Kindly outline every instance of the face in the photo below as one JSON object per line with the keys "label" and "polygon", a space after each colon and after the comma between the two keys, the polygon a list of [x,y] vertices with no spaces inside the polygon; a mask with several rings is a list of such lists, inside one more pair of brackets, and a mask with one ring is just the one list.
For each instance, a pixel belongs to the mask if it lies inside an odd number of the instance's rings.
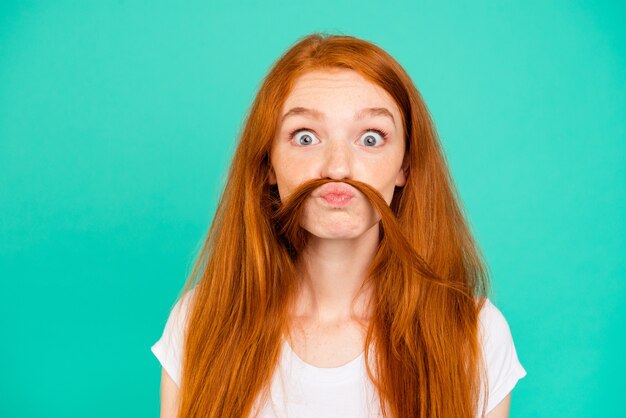
{"label": "face", "polygon": [[[405,140],[400,111],[392,97],[383,89],[352,70],[339,69],[324,71],[314,71],[306,73],[297,80],[281,111],[281,117],[270,155],[271,166],[269,182],[277,186],[282,201],[301,184],[310,179],[325,178],[337,180],[352,179],[366,183],[378,190],[390,205],[395,187],[404,186],[406,179],[404,160],[405,150]],[[333,182],[316,189],[305,202],[301,226],[315,237],[330,239],[346,239],[355,238],[377,225],[380,218],[364,195],[349,185]]]}

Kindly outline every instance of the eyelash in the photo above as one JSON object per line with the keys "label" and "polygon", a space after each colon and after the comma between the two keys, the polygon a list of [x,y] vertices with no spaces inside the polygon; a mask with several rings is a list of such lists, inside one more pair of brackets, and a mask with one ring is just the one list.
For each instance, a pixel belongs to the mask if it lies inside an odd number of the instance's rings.
{"label": "eyelash", "polygon": [[[378,133],[386,142],[387,139],[389,134],[385,130],[375,129],[371,128],[373,129],[367,129],[366,132],[371,131]],[[289,139],[293,139],[295,135],[301,131],[313,131],[312,129],[304,127],[305,128],[298,128],[294,130],[289,133]]]}

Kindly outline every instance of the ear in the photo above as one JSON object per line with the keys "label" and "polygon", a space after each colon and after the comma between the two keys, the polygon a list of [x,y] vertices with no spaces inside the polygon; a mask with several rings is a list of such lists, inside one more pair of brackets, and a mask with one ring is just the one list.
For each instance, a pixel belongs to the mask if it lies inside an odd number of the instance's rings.
{"label": "ear", "polygon": [[408,175],[408,154],[405,154],[403,160],[402,164],[397,174],[395,184],[396,187],[402,187],[405,185]]}

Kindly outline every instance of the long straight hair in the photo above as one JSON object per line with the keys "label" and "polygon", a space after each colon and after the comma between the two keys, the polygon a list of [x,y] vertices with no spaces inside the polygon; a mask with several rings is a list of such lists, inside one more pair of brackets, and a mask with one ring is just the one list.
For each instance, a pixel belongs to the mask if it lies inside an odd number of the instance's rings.
{"label": "long straight hair", "polygon": [[487,290],[487,274],[478,249],[470,233],[433,124],[425,104],[407,73],[391,56],[375,44],[353,37],[314,33],[299,40],[272,67],[261,86],[249,112],[213,222],[182,294],[193,288],[194,295],[187,316],[178,417],[251,417],[257,400],[266,395],[281,352],[281,337],[288,328],[288,308],[296,292],[298,254],[305,243],[298,219],[303,199],[325,180],[309,182],[285,202],[281,202],[275,185],[269,185],[269,152],[278,128],[280,109],[298,77],[311,70],[351,69],[388,92],[401,110],[408,166],[406,185],[396,189],[389,207],[374,189],[363,183],[346,179],[369,199],[381,216],[381,240],[365,281],[373,285],[373,316],[367,328],[366,347],[375,346],[373,360],[365,350],[368,374],[378,393],[385,418],[474,418],[479,411],[479,396],[485,380],[479,339],[478,318]]}

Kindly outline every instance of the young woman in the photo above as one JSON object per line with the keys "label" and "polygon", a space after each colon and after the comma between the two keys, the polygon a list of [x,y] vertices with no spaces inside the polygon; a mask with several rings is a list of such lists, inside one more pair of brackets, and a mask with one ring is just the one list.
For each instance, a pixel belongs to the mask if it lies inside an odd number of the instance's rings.
{"label": "young woman", "polygon": [[526,374],[518,360],[507,322],[487,297],[487,279],[485,269],[464,217],[434,128],[425,105],[407,73],[392,57],[374,44],[352,37],[314,34],[301,39],[278,60],[265,79],[252,106],[229,173],[228,180],[204,246],[180,299],[170,314],[162,337],[151,349],[162,364],[161,417],[340,417],[507,418],[511,392],[517,381]]}

